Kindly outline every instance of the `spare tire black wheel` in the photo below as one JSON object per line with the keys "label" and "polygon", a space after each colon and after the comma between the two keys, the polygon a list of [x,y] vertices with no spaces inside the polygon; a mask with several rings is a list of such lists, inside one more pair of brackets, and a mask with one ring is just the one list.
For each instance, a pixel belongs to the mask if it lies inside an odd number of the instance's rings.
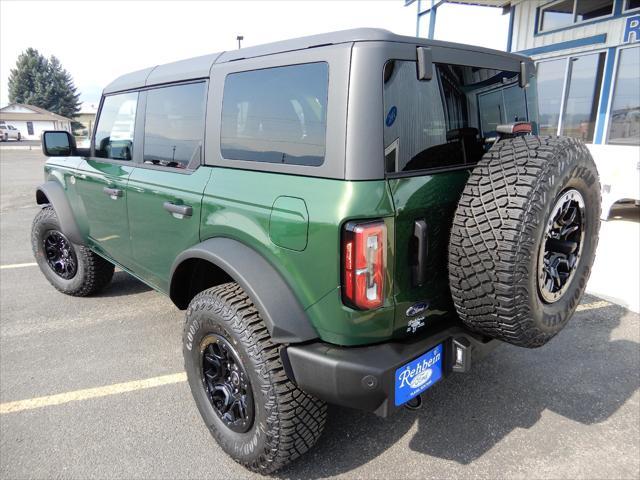
{"label": "spare tire black wheel", "polygon": [[454,219],[449,246],[449,278],[453,300],[460,318],[473,331],[520,346],[532,348],[544,345],[565,326],[583,295],[595,256],[598,237],[601,202],[598,173],[590,153],[582,142],[573,138],[526,136],[500,141],[487,152],[472,172],[459,202]]}

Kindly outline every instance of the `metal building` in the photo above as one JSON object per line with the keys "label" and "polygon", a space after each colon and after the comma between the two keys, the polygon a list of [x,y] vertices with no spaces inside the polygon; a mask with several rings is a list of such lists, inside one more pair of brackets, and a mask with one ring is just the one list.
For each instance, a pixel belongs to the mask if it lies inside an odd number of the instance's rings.
{"label": "metal building", "polygon": [[405,0],[405,5],[417,5],[417,35],[432,37],[437,19],[437,10],[444,2],[502,8],[504,14],[509,15],[508,37],[505,41],[506,50],[531,56],[537,63],[537,75],[540,133],[578,137],[586,142],[596,161],[601,178],[603,198],[603,218],[607,218],[612,203],[623,200],[640,200],[640,0]]}

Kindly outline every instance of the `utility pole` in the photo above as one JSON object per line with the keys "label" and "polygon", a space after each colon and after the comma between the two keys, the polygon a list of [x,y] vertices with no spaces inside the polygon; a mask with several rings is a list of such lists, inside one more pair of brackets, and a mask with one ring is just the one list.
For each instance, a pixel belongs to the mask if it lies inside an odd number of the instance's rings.
{"label": "utility pole", "polygon": [[238,42],[238,49],[242,48],[241,47],[241,41],[245,38],[242,35],[238,35],[236,38]]}

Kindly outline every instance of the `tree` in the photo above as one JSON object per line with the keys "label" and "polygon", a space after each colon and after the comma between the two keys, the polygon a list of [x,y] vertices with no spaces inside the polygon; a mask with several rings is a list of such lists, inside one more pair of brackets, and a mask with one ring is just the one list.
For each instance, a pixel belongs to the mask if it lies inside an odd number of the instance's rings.
{"label": "tree", "polygon": [[10,71],[9,80],[9,102],[14,103],[20,103],[33,105],[72,119],[78,113],[80,108],[79,94],[71,76],[62,66],[59,60],[53,55],[48,59],[33,48],[29,48],[19,55],[15,68]]}

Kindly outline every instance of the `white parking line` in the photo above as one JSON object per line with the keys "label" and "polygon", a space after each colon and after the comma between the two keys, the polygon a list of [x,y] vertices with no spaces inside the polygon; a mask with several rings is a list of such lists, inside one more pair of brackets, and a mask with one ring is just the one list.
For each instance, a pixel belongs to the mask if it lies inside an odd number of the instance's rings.
{"label": "white parking line", "polygon": [[[119,394],[156,387],[184,382],[187,380],[185,373],[177,373],[162,376],[86,389],[16,401],[8,402],[0,404],[0,414],[16,413],[22,411],[36,409],[56,405]],[[591,302],[593,303],[582,304],[577,307],[576,311],[583,311],[607,307],[613,305],[609,302],[605,301]],[[19,265],[30,266],[36,264],[17,264]],[[3,266],[0,268],[7,268],[12,266]]]}
{"label": "white parking line", "polygon": [[29,262],[31,263],[20,263],[16,264],[0,265],[0,270],[7,269],[11,269],[28,267],[37,266],[37,263],[33,262]]}
{"label": "white parking line", "polygon": [[56,405],[119,394],[129,392],[184,382],[186,379],[186,373],[177,373],[162,376],[93,388],[79,390],[58,394],[16,401],[8,402],[0,404],[0,414],[12,413]]}
{"label": "white parking line", "polygon": [[577,312],[582,311],[595,309],[607,307],[613,305],[609,302],[605,301],[598,301],[596,302],[578,305],[576,309]]}

